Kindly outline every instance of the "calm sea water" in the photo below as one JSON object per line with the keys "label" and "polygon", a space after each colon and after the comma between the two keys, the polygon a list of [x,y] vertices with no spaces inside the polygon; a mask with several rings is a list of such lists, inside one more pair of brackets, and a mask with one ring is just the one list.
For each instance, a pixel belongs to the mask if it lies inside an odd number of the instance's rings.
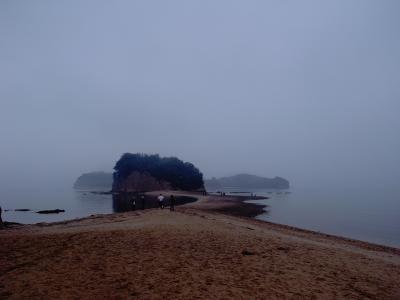
{"label": "calm sea water", "polygon": [[[258,195],[264,195],[271,198],[266,200],[248,201],[268,205],[265,213],[257,217],[259,219],[351,238],[393,246],[400,247],[400,189],[379,190],[375,189],[319,189],[315,188],[305,189],[293,189],[288,193],[270,190],[256,190],[247,192],[254,192]],[[18,209],[25,208],[34,210],[29,212],[21,212],[9,211],[3,212],[3,220],[24,223],[51,222],[64,220],[87,216],[93,214],[114,212],[112,195],[93,194],[88,191],[76,191],[71,188],[50,189],[34,189],[0,190],[0,205],[5,209]],[[53,209],[65,209],[66,213],[46,215],[36,214],[35,210]]]}
{"label": "calm sea water", "polygon": [[[42,222],[52,222],[84,217],[94,214],[109,213],[113,213],[113,203],[111,195],[94,194],[89,191],[77,191],[70,187],[65,188],[49,189],[6,189],[0,190],[0,205],[4,210],[8,209],[12,210],[19,209],[30,209],[33,211],[23,212],[7,211],[3,212],[3,220],[28,224]],[[53,209],[65,209],[65,213],[55,214],[38,214],[34,211]]]}
{"label": "calm sea water", "polygon": [[391,246],[400,247],[400,189],[329,189],[309,188],[311,189],[292,189],[289,193],[264,190],[253,191],[257,194],[270,197],[270,199],[257,201],[248,201],[255,203],[260,203],[268,205],[264,214],[258,216],[257,219],[269,221],[322,232]]}

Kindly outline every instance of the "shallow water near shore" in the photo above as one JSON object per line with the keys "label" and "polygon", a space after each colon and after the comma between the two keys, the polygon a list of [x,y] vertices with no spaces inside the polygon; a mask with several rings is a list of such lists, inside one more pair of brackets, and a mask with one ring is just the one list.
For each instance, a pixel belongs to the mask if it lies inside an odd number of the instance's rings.
{"label": "shallow water near shore", "polygon": [[[253,203],[267,205],[265,213],[255,217],[258,219],[297,227],[391,246],[400,247],[400,190],[356,189],[348,189],[294,188],[289,191],[261,190],[248,190],[244,192],[252,192],[260,196],[266,196],[270,198],[266,200],[247,201]],[[94,214],[105,214],[120,211],[111,194],[95,194],[90,191],[77,191],[69,187],[64,188],[0,190],[0,204],[4,210],[11,210],[3,212],[3,220],[13,222],[25,223],[52,222],[84,217]],[[48,209],[65,209],[65,213],[44,215],[37,214],[35,211]],[[225,192],[240,192],[240,190],[226,189]],[[31,209],[31,211],[13,211],[16,209]]]}
{"label": "shallow water near shore", "polygon": [[[11,222],[16,222],[25,224],[29,224],[41,222],[53,222],[84,217],[94,214],[104,214],[113,212],[113,206],[112,195],[106,194],[94,194],[90,191],[77,191],[70,187],[60,187],[51,189],[12,189],[0,191],[0,204],[3,209],[3,220]],[[41,215],[35,212],[39,210],[47,210],[50,209],[64,209],[65,213]],[[16,209],[30,209],[30,211],[23,212],[13,211]]]}
{"label": "shallow water near shore", "polygon": [[400,247],[400,189],[364,189],[340,188],[334,189],[308,188],[292,188],[290,192],[282,191],[263,190],[253,191],[258,195],[264,195],[271,198],[266,200],[248,201],[248,202],[269,205],[265,209],[265,213],[255,217],[258,219],[297,227],[350,238],[397,247]]}
{"label": "shallow water near shore", "polygon": [[[132,206],[131,201],[134,195],[113,195],[108,193],[109,189],[99,190],[76,190],[72,188],[56,188],[52,189],[24,189],[4,190],[0,191],[0,205],[3,209],[2,216],[4,221],[26,224],[30,224],[42,222],[54,222],[81,218],[96,214],[103,214],[118,213],[132,210]],[[179,205],[197,200],[193,197],[175,196],[175,205]],[[154,197],[146,196],[145,203],[145,208],[156,208],[158,204]],[[52,210],[54,209],[61,209],[66,211],[58,214],[38,214],[37,211],[44,210]],[[142,203],[138,198],[135,207],[137,210],[142,209]],[[169,195],[165,195],[165,205],[169,205]]]}

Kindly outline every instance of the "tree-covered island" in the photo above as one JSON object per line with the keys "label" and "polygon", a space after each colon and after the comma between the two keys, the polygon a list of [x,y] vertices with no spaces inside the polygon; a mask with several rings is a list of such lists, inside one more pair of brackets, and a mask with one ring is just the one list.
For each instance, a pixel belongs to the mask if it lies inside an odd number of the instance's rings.
{"label": "tree-covered island", "polygon": [[189,191],[200,190],[204,190],[203,174],[192,163],[183,161],[175,157],[161,157],[157,154],[150,155],[139,153],[134,154],[130,153],[124,153],[116,163],[114,170],[112,191],[119,191],[141,192],[155,190],[185,190]]}

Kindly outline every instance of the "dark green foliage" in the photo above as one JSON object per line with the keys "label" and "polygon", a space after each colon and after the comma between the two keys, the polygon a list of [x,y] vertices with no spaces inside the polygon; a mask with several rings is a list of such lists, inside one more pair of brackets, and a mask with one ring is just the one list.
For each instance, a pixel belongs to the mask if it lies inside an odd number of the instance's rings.
{"label": "dark green foliage", "polygon": [[170,183],[173,188],[184,190],[195,190],[203,188],[203,175],[194,165],[188,162],[184,162],[175,157],[166,157],[162,158],[157,154],[151,155],[136,153],[138,154],[124,153],[117,162],[114,168],[114,181],[118,181],[127,178],[132,172],[136,171],[140,173],[147,173],[159,180],[164,180]]}
{"label": "dark green foliage", "polygon": [[81,175],[76,181],[74,184],[74,188],[78,188],[76,189],[83,188],[111,188],[112,184],[112,178],[113,178],[111,173],[99,172],[89,172],[91,173],[86,173]]}

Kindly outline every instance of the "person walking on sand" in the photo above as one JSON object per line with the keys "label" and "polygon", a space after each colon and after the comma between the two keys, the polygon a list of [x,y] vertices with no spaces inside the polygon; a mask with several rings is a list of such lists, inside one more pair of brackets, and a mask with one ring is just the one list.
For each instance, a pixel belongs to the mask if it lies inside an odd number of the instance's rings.
{"label": "person walking on sand", "polygon": [[133,195],[131,199],[131,209],[133,212],[136,208],[136,195]]}
{"label": "person walking on sand", "polygon": [[164,207],[164,197],[161,193],[158,197],[159,208],[163,209]]}
{"label": "person walking on sand", "polygon": [[5,226],[3,222],[2,218],[1,214],[2,216],[2,209],[0,205],[0,228],[1,228]]}
{"label": "person walking on sand", "polygon": [[175,202],[175,198],[172,194],[170,197],[170,210],[173,211],[174,211]]}
{"label": "person walking on sand", "polygon": [[145,208],[145,197],[143,194],[140,196],[142,205],[142,210],[146,209]]}

